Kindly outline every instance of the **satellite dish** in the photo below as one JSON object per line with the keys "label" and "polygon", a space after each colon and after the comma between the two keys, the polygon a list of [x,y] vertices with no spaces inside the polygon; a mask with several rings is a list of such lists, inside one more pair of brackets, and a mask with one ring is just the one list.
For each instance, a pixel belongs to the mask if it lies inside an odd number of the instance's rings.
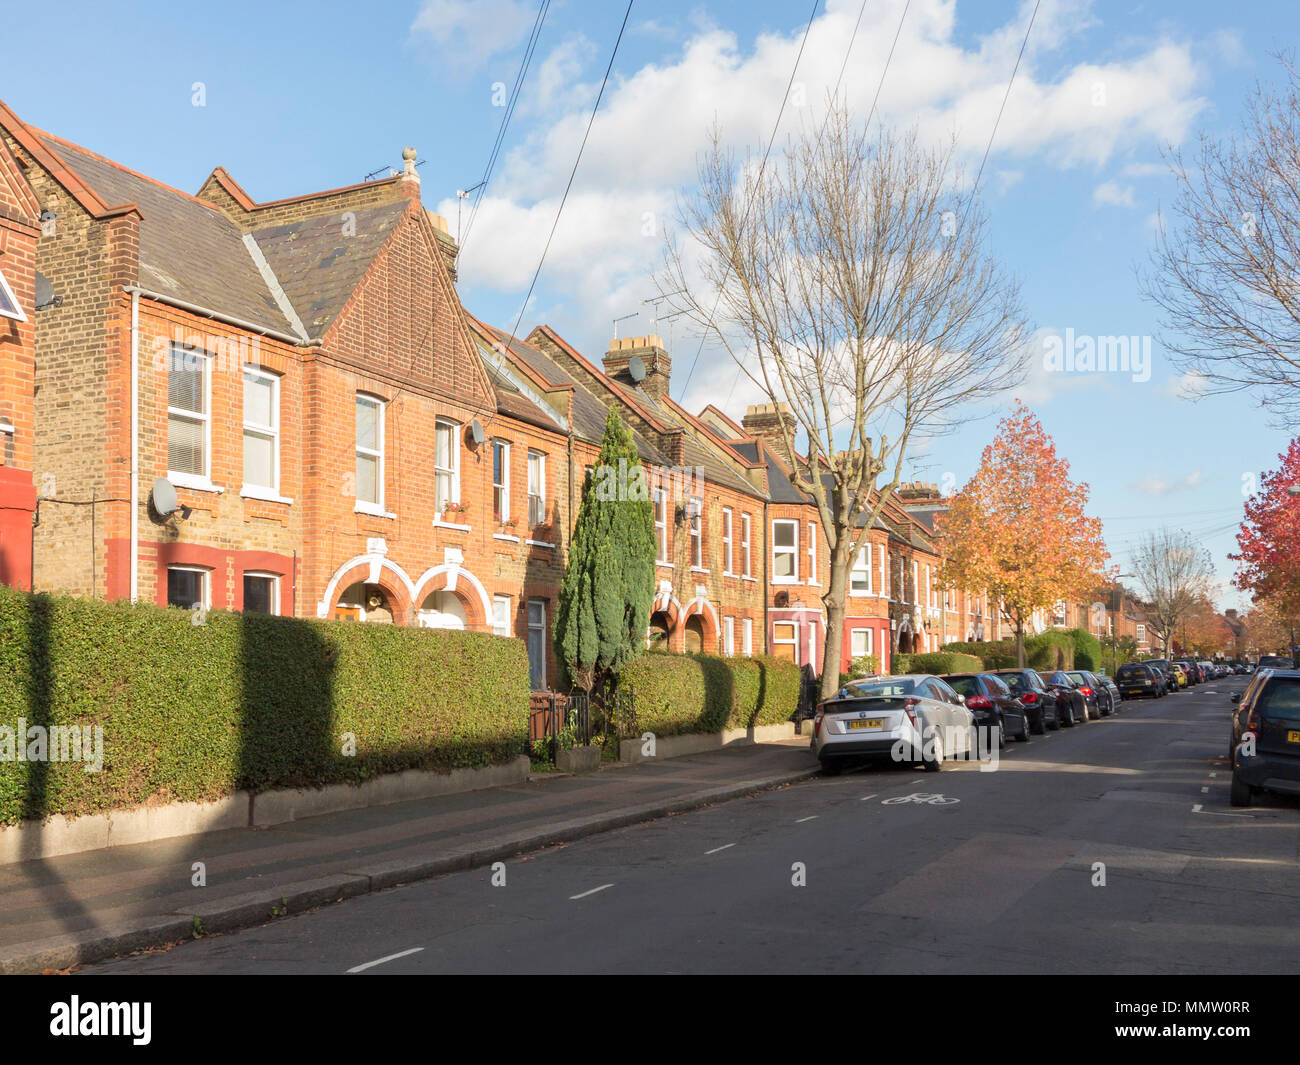
{"label": "satellite dish", "polygon": [[486,437],[485,431],[481,423],[476,418],[471,422],[470,432],[471,438],[474,444],[479,445],[485,441]]}
{"label": "satellite dish", "polygon": [[643,360],[638,356],[633,355],[629,361],[628,366],[628,372],[631,378],[634,383],[639,383],[644,380],[646,373],[646,369]]}
{"label": "satellite dish", "polygon": [[39,271],[34,274],[35,284],[35,310],[43,310],[51,306],[62,306],[62,297],[56,294],[51,282]]}
{"label": "satellite dish", "polygon": [[179,502],[175,488],[167,478],[159,476],[154,483],[151,494],[154,508],[164,519],[179,510]]}

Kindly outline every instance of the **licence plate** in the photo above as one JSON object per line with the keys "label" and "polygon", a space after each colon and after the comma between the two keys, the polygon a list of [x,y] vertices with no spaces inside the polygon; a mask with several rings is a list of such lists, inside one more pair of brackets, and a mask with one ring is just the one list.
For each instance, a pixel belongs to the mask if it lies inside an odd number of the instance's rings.
{"label": "licence plate", "polygon": [[1300,743],[1300,730],[1291,730],[1287,732],[1287,743]]}
{"label": "licence plate", "polygon": [[883,719],[853,719],[846,722],[847,729],[852,730],[880,730],[883,726]]}

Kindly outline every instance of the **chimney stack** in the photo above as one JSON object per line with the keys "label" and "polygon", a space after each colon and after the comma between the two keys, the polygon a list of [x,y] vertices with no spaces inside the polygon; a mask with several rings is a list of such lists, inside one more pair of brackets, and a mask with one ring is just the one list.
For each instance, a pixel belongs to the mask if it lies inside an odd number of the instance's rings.
{"label": "chimney stack", "polygon": [[[613,339],[603,360],[604,369],[609,376],[630,387],[639,387],[656,400],[668,396],[671,367],[671,360],[658,335],[651,334],[643,336]],[[633,357],[639,358],[643,375],[640,381],[635,380],[631,368]]]}
{"label": "chimney stack", "polygon": [[797,423],[788,403],[777,403],[755,404],[748,406],[741,423],[746,432],[764,442],[770,450],[788,465],[793,466],[795,462],[786,447],[782,433],[782,422],[788,428],[792,440],[797,431]]}

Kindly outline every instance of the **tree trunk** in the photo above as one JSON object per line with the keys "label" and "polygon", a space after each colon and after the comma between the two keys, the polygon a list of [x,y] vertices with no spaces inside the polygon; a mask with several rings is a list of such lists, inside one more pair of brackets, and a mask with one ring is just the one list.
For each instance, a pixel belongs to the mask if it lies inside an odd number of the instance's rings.
{"label": "tree trunk", "polygon": [[822,600],[826,611],[826,629],[820,683],[820,699],[825,700],[833,697],[839,689],[839,680],[841,669],[844,621],[846,616],[846,599],[849,573],[848,552],[841,544],[831,551],[830,570],[830,588]]}
{"label": "tree trunk", "polygon": [[1017,618],[1015,623],[1016,627],[1016,654],[1017,668],[1022,670],[1025,666],[1025,653],[1023,631],[1024,633],[1024,626],[1023,619]]}

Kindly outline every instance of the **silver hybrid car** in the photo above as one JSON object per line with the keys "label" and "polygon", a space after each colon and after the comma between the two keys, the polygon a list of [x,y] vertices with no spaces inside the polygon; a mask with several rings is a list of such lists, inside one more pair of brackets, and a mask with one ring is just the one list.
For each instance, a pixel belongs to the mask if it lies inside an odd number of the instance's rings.
{"label": "silver hybrid car", "polygon": [[916,674],[863,679],[845,686],[835,697],[820,704],[815,719],[812,746],[825,772],[836,774],[849,765],[872,760],[888,760],[922,764],[927,771],[940,771],[946,758],[975,756],[974,714],[964,706],[964,698],[937,676]]}

